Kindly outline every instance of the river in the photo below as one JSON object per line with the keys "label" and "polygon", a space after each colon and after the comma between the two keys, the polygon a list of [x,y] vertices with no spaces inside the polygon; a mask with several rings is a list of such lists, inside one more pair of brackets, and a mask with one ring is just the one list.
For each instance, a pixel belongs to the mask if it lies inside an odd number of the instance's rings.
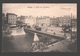
{"label": "river", "polygon": [[[14,38],[10,41],[13,46],[11,46],[13,47],[9,49],[8,52],[27,52],[25,51],[29,52],[31,48],[33,42],[35,38],[34,36],[36,35],[32,34],[34,33],[26,32],[26,34],[24,30],[22,26],[22,28],[15,27],[17,28],[10,28],[11,34],[13,37]],[[52,39],[48,41],[53,42],[59,41],[59,40],[51,37],[51,38],[48,36],[43,36],[37,35],[40,41],[45,40],[43,37],[45,37],[49,39]],[[9,45],[9,47],[10,47],[10,46]]]}
{"label": "river", "polygon": [[31,47],[33,41],[34,35],[30,33],[25,32],[27,33],[25,33],[23,28],[11,28],[10,30],[12,31],[11,35],[13,36],[13,40],[11,40],[11,42],[14,46],[13,45],[14,49],[11,49],[10,52],[22,52],[29,51],[29,50]]}

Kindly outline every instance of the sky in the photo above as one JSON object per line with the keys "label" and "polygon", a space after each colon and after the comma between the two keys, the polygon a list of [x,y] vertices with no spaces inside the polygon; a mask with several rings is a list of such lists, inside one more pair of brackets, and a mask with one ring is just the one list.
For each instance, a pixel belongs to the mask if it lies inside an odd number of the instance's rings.
{"label": "sky", "polygon": [[2,13],[14,13],[18,15],[18,16],[22,15],[26,16],[30,16],[30,15],[35,17],[38,16],[44,16],[57,17],[67,15],[71,15],[71,14],[75,17],[77,17],[77,4],[75,3],[3,3],[2,6]]}

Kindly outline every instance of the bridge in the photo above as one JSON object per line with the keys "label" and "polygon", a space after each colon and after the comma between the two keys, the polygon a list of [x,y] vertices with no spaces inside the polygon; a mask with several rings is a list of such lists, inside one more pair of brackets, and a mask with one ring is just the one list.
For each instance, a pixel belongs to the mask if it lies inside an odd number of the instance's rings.
{"label": "bridge", "polygon": [[62,35],[55,34],[55,35],[47,32],[41,31],[39,31],[35,29],[24,27],[24,30],[25,32],[34,33],[32,34],[37,33],[39,35],[46,36],[50,36],[57,39],[65,39],[66,36]]}

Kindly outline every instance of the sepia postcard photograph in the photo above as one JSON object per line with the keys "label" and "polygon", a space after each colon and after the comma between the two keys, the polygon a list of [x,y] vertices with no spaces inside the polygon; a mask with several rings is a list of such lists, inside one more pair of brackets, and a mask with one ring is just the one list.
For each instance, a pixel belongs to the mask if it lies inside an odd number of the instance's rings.
{"label": "sepia postcard photograph", "polygon": [[77,3],[2,3],[2,52],[27,52],[25,53],[30,52],[77,52]]}

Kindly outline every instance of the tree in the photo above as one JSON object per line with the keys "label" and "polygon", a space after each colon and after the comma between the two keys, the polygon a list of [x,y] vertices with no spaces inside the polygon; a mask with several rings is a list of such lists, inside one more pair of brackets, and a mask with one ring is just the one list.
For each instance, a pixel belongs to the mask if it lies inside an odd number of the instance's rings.
{"label": "tree", "polygon": [[[67,25],[69,26],[66,25],[63,25],[62,28],[63,31],[65,32],[71,32],[71,28],[70,30],[71,26]],[[68,30],[69,31],[67,31],[67,30]]]}
{"label": "tree", "polygon": [[69,45],[68,46],[69,49],[73,52],[77,52],[77,39],[75,42]]}
{"label": "tree", "polygon": [[17,26],[22,26],[23,22],[21,21],[17,21]]}

